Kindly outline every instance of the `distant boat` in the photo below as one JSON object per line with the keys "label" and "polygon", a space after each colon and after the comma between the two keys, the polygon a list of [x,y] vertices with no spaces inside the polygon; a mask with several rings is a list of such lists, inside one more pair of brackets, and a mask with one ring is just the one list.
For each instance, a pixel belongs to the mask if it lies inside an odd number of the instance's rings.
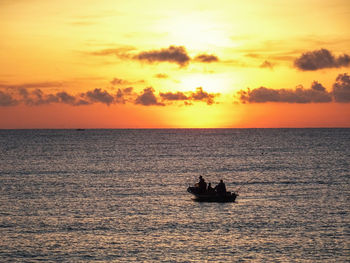
{"label": "distant boat", "polygon": [[77,131],[85,131],[85,129],[79,128],[77,129],[75,130]]}
{"label": "distant boat", "polygon": [[190,194],[194,195],[194,199],[195,201],[204,202],[235,202],[236,198],[238,194],[234,192],[229,192],[227,191],[223,193],[218,193],[215,191],[210,191],[212,192],[207,191],[201,192],[199,188],[200,187],[193,186],[195,187],[191,187],[191,186],[187,188],[187,190]]}

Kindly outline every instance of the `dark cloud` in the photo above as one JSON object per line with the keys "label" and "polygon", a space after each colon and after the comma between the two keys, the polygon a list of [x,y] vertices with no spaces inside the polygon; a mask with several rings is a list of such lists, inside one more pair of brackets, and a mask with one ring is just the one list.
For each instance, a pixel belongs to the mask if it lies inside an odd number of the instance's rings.
{"label": "dark cloud", "polygon": [[25,88],[19,88],[18,91],[20,95],[21,99],[22,102],[27,105],[32,106],[36,106],[58,102],[59,102],[59,98],[55,95],[51,94],[45,95],[40,89],[36,89],[31,91],[29,91]]}
{"label": "dark cloud", "polygon": [[158,106],[164,106],[175,101],[181,101],[186,105],[191,105],[196,101],[204,102],[210,105],[214,104],[214,99],[220,94],[216,94],[205,92],[202,87],[197,88],[195,92],[191,91],[187,92],[168,92],[155,94],[155,90],[151,87],[144,88],[142,92],[136,93],[133,87],[111,89],[116,91],[112,93],[102,89],[98,88],[74,95],[66,91],[59,91],[54,93],[44,92],[40,89],[22,88],[0,90],[0,106],[15,106],[21,103],[30,106],[37,106],[57,103],[75,106],[89,105],[96,103],[101,103],[106,105],[132,103],[147,106],[155,105]]}
{"label": "dark cloud", "polygon": [[101,89],[97,89],[84,93],[74,96],[64,91],[61,91],[56,93],[52,93],[44,94],[41,89],[36,89],[32,91],[21,87],[18,91],[18,96],[20,97],[20,101],[27,105],[32,106],[37,106],[45,104],[58,103],[66,104],[76,106],[83,105],[87,105],[98,102],[103,103],[109,105],[114,103],[114,97],[106,91],[102,91]]}
{"label": "dark cloud", "polygon": [[338,57],[335,57],[329,50],[325,49],[319,49],[321,50],[317,50],[309,52],[304,53],[298,58],[294,61],[294,65],[300,70],[307,71],[311,71],[326,68],[333,68],[346,67],[350,65],[350,56],[346,54],[344,54]]}
{"label": "dark cloud", "polygon": [[175,93],[169,92],[165,93],[160,93],[160,97],[164,100],[173,101],[184,100],[188,100],[189,98],[182,92],[177,92]]}
{"label": "dark cloud", "polygon": [[205,101],[208,105],[212,105],[214,102],[214,98],[219,95],[218,94],[214,94],[205,92],[202,87],[198,87],[197,89],[196,87],[196,92],[195,92],[191,94],[190,98],[195,101]]}
{"label": "dark cloud", "polygon": [[129,88],[119,89],[118,90],[115,97],[115,101],[116,103],[120,103],[124,104],[132,99],[130,98],[128,98],[133,96],[133,87],[127,87]]}
{"label": "dark cloud", "polygon": [[154,105],[159,106],[166,106],[162,103],[158,102],[157,98],[154,94],[154,90],[152,87],[148,87],[143,90],[142,94],[141,94],[136,98],[135,103],[136,104],[138,104],[146,106],[150,106]]}
{"label": "dark cloud", "polygon": [[146,61],[150,63],[159,62],[166,62],[175,63],[182,67],[182,66],[186,66],[189,62],[190,58],[187,53],[186,49],[182,46],[170,46],[170,47],[159,50],[148,51],[142,52],[133,57],[135,58],[133,59],[139,60]]}
{"label": "dark cloud", "polygon": [[301,86],[296,87],[294,90],[282,89],[274,90],[276,89],[270,89],[265,87],[261,87],[256,89],[244,91],[239,91],[240,101],[244,103],[261,103],[270,102],[293,103],[320,103],[331,102],[332,100],[331,94],[326,91],[322,85],[317,82],[314,82],[310,89],[305,89]]}
{"label": "dark cloud", "polygon": [[266,68],[273,69],[273,64],[270,62],[266,60],[258,67],[262,68]]}
{"label": "dark cloud", "polygon": [[183,93],[185,92],[178,92],[174,93],[170,92],[164,93],[160,93],[160,97],[161,97],[163,101],[184,101],[185,105],[192,105],[193,100],[194,101],[200,101],[205,102],[209,105],[215,104],[214,103],[215,96],[216,97],[220,95],[218,94],[208,93],[204,91],[202,87],[198,87],[195,92],[189,92]]}
{"label": "dark cloud", "polygon": [[326,90],[324,86],[320,83],[316,81],[314,81],[311,86],[311,89],[316,91],[325,92],[326,92]]}
{"label": "dark cloud", "polygon": [[31,106],[37,106],[45,104],[58,103],[60,103],[72,105],[82,105],[84,104],[81,100],[77,101],[77,98],[71,95],[66,92],[62,91],[55,94],[44,94],[41,89],[36,89],[32,91],[28,91],[27,89],[22,88],[18,90],[21,98],[21,101],[25,104]]}
{"label": "dark cloud", "polygon": [[71,105],[76,105],[76,99],[75,97],[71,95],[66,92],[58,92],[57,94],[56,92],[56,97],[58,98],[60,102]]}
{"label": "dark cloud", "polygon": [[100,102],[105,104],[108,105],[112,104],[115,98],[106,91],[104,91],[98,88],[97,88],[92,91],[88,91],[88,92],[82,94],[82,97],[86,98],[93,102]]}
{"label": "dark cloud", "polygon": [[0,106],[14,106],[18,104],[19,102],[15,99],[13,98],[11,94],[6,93],[0,90]]}
{"label": "dark cloud", "polygon": [[193,59],[196,61],[205,63],[218,62],[219,60],[217,56],[210,54],[212,55],[205,54],[201,54],[197,56]]}
{"label": "dark cloud", "polygon": [[337,78],[336,77],[336,82],[334,83],[332,92],[334,97],[335,102],[348,103],[350,102],[350,78],[348,74],[344,73],[345,74],[339,74]]}
{"label": "dark cloud", "polygon": [[[88,54],[96,56],[107,56],[114,55],[121,59],[132,59],[140,61],[144,61],[148,63],[156,63],[165,62],[178,64],[181,68],[187,65],[192,61],[204,63],[218,62],[219,58],[213,54],[199,54],[193,59],[188,55],[187,51],[184,46],[169,46],[168,48],[164,48],[157,50],[143,51],[135,54],[135,48],[129,47],[125,47],[109,49],[105,49],[93,52],[89,52]],[[163,74],[156,74],[160,76],[157,78],[162,78]]]}

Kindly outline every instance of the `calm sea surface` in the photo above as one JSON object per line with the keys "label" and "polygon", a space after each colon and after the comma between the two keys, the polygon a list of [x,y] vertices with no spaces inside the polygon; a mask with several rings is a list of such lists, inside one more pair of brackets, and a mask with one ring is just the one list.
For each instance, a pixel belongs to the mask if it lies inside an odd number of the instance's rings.
{"label": "calm sea surface", "polygon": [[[29,262],[44,261],[77,262],[96,261],[139,262],[350,262],[350,129],[207,129],[161,130],[0,130],[0,262]],[[215,185],[221,179],[225,180],[228,190],[239,190],[240,195],[235,203],[195,203],[186,191],[189,184],[195,183],[200,175]]]}

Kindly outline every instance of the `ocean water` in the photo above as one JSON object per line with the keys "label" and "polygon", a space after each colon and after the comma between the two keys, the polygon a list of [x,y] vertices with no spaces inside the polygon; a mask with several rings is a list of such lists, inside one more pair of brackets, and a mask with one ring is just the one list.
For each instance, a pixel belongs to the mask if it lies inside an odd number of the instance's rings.
{"label": "ocean water", "polygon": [[[0,130],[0,262],[35,262],[39,261],[66,262],[112,261],[117,262],[350,262],[350,129],[190,129],[168,130],[152,130]],[[215,185],[222,178],[228,190],[240,192],[235,203],[204,203],[194,202],[186,191],[187,187],[197,181],[200,175]]]}

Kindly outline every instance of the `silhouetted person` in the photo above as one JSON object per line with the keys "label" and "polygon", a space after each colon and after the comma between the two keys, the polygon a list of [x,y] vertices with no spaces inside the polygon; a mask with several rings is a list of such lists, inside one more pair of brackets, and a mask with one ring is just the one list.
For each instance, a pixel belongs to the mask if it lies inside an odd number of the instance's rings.
{"label": "silhouetted person", "polygon": [[204,177],[200,176],[199,179],[198,185],[200,192],[205,192],[207,188],[207,184],[203,178]]}
{"label": "silhouetted person", "polygon": [[209,193],[213,193],[215,191],[213,187],[212,188],[211,183],[209,183],[208,186],[207,190]]}
{"label": "silhouetted person", "polygon": [[223,180],[220,180],[220,182],[215,188],[216,192],[220,194],[222,193],[226,193],[226,187],[224,183],[223,184]]}

